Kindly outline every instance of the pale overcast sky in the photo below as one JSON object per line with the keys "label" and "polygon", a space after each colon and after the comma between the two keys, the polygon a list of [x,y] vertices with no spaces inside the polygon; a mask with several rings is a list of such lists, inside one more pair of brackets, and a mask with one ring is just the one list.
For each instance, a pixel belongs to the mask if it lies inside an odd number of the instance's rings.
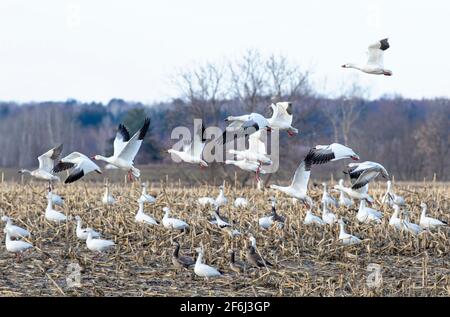
{"label": "pale overcast sky", "polygon": [[[30,101],[78,99],[84,101],[107,101],[114,97],[146,102],[168,99],[174,95],[167,78],[178,68],[205,61],[218,61],[239,56],[247,49],[258,49],[267,54],[282,53],[301,65],[311,69],[318,90],[336,94],[343,83],[357,80],[371,91],[371,97],[395,93],[414,98],[445,96],[450,97],[450,42],[447,35],[450,30],[450,2],[445,0],[407,1],[316,0],[312,1],[284,0],[162,0],[158,1],[92,0],[0,0],[0,100]],[[391,47],[385,54],[385,67],[394,71],[393,77],[367,75],[339,67],[342,63],[364,61],[367,44],[389,36]]]}

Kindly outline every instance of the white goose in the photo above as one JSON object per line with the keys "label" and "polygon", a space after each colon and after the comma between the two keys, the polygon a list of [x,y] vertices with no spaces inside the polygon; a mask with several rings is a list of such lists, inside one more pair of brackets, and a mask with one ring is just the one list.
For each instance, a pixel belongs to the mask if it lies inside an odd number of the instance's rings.
{"label": "white goose", "polygon": [[386,170],[381,164],[369,161],[366,161],[361,163],[352,163],[348,164],[348,169],[345,173],[349,175],[352,183],[352,189],[354,190],[359,189],[370,183],[373,180],[380,174],[385,178],[389,178],[389,174]]}
{"label": "white goose", "polygon": [[399,206],[394,204],[393,206],[394,210],[394,212],[391,216],[390,220],[389,221],[389,225],[393,227],[398,230],[402,230],[404,227],[403,222],[399,217],[400,208]]}
{"label": "white goose", "polygon": [[279,102],[275,104],[272,103],[270,106],[272,113],[271,117],[268,120],[267,118],[270,128],[275,129],[282,130],[286,130],[290,137],[298,133],[298,129],[292,127],[293,115],[292,106],[292,102]]}
{"label": "white goose", "polygon": [[184,230],[189,228],[189,225],[185,222],[179,219],[169,217],[170,212],[170,208],[169,207],[165,207],[163,208],[164,214],[164,218],[163,216],[162,222],[164,227],[169,229]]}
{"label": "white goose", "polygon": [[150,203],[154,203],[156,202],[156,198],[149,194],[147,194],[147,192],[148,182],[144,182],[140,185],[142,186],[142,191],[141,195],[139,199],[143,201],[144,202]]}
{"label": "white goose", "polygon": [[60,172],[68,169],[72,169],[71,174],[67,178],[64,183],[68,184],[76,181],[80,179],[84,176],[91,172],[95,171],[99,174],[102,174],[101,168],[83,154],[78,152],[73,152],[65,157],[60,160],[60,161],[53,169],[54,172]]}
{"label": "white goose", "polygon": [[381,218],[382,220],[383,215],[380,211],[367,207],[366,206],[366,201],[361,199],[359,208],[356,217],[359,222],[367,224],[372,223],[377,223],[377,224],[381,223]]}
{"label": "white goose", "polygon": [[[338,190],[340,194],[338,204],[339,202],[339,206],[348,208],[353,206],[354,203],[353,200],[348,197],[342,190]],[[341,179],[339,180],[339,184],[341,188],[344,187],[344,181],[345,180]]]}
{"label": "white goose", "polygon": [[336,215],[328,210],[325,203],[322,203],[322,219],[326,224],[333,225],[337,220],[337,219]]}
{"label": "white goose", "polygon": [[6,216],[1,216],[1,220],[6,223],[4,230],[9,234],[11,238],[15,238],[30,237],[30,232],[18,226],[14,225],[13,224],[11,218]]}
{"label": "white goose", "polygon": [[427,229],[433,229],[444,226],[448,226],[449,225],[445,222],[441,220],[426,216],[427,209],[427,205],[426,204],[422,202],[420,206],[421,206],[422,209],[420,219],[419,225],[424,228]]}
{"label": "white goose", "polygon": [[362,242],[362,240],[355,236],[348,233],[346,233],[344,223],[342,219],[339,219],[340,232],[339,235],[338,240],[344,245],[353,245],[358,244]]}
{"label": "white goose", "polygon": [[239,161],[231,160],[225,160],[225,164],[230,165],[234,165],[245,171],[249,172],[253,172],[255,173],[255,177],[257,181],[260,179],[259,174],[266,174],[266,171],[261,169],[261,163],[244,159],[245,160],[237,160]]}
{"label": "white goose", "polygon": [[248,200],[246,198],[242,197],[237,197],[239,198],[236,198],[234,202],[234,206],[237,208],[243,208],[247,206],[248,204]]}
{"label": "white goose", "polygon": [[115,204],[116,201],[115,200],[111,193],[110,193],[108,184],[104,184],[105,190],[104,194],[102,198],[102,203],[106,205],[111,205]]}
{"label": "white goose", "polygon": [[63,222],[65,222],[67,218],[64,214],[58,211],[53,209],[52,203],[51,192],[49,192],[47,196],[47,206],[45,212],[45,219],[47,219],[49,221],[58,223]]}
{"label": "white goose", "polygon": [[353,68],[369,74],[381,75],[390,76],[392,75],[392,71],[384,68],[383,61],[384,51],[390,47],[387,37],[373,44],[368,47],[368,59],[365,65],[360,65],[352,63],[348,63],[341,66],[344,68]]}
{"label": "white goose", "polygon": [[222,229],[226,227],[231,227],[231,224],[226,221],[223,220],[218,213],[219,208],[217,206],[216,208],[213,212],[213,215],[215,219],[215,222],[212,223],[215,224],[220,228]]}
{"label": "white goose", "polygon": [[100,253],[105,251],[115,246],[115,245],[114,241],[97,238],[93,238],[93,230],[91,229],[87,231],[89,232],[88,233],[86,241],[86,245],[89,250]]}
{"label": "white goose", "polygon": [[218,195],[215,200],[214,205],[218,207],[220,207],[226,205],[228,202],[228,200],[224,193],[224,187],[222,184],[219,188],[220,191]]}
{"label": "white goose", "polygon": [[206,139],[204,139],[204,132],[205,128],[204,129],[203,123],[197,130],[194,135],[193,141],[184,144],[182,151],[180,151],[173,149],[169,149],[167,152],[178,157],[184,162],[194,164],[198,164],[202,167],[207,167],[208,165],[202,158],[203,150],[205,146]]}
{"label": "white goose", "polygon": [[266,145],[261,139],[261,131],[257,131],[249,136],[249,148],[242,151],[231,149],[227,152],[236,155],[237,160],[246,160],[250,162],[259,162],[263,164],[272,164],[271,159],[267,155],[266,149]]}
{"label": "white goose", "polygon": [[22,174],[26,173],[30,174],[34,178],[51,182],[54,181],[59,181],[60,179],[59,177],[53,174],[54,161],[58,158],[62,151],[63,146],[62,144],[50,150],[38,157],[39,164],[38,168],[32,171],[26,169],[22,169],[18,172]]}
{"label": "white goose", "polygon": [[420,234],[423,230],[421,226],[417,224],[411,222],[409,218],[409,211],[404,211],[405,216],[403,221],[404,229],[411,233],[411,234],[416,235]]}
{"label": "white goose", "polygon": [[330,195],[327,191],[327,185],[324,181],[324,183],[322,183],[323,189],[323,193],[321,202],[326,204],[329,208],[329,206],[338,207],[339,205],[335,198]]}
{"label": "white goose", "polygon": [[52,192],[51,194],[52,202],[54,205],[63,206],[64,204],[64,199],[60,196]]}
{"label": "white goose", "polygon": [[3,231],[6,233],[5,244],[6,248],[8,252],[15,253],[19,255],[26,250],[32,248],[33,246],[32,244],[24,241],[18,240],[11,240],[11,237],[9,233],[5,230]]}
{"label": "white goose", "polygon": [[150,126],[150,119],[146,118],[143,125],[140,130],[135,133],[131,139],[127,128],[122,124],[119,125],[113,145],[114,149],[113,155],[109,157],[105,157],[100,155],[95,155],[92,159],[104,161],[121,169],[128,172],[128,177],[130,181],[132,179],[131,175],[139,179],[140,175],[140,170],[134,167],[134,160],[142,144],[144,138]]}
{"label": "white goose", "polygon": [[381,202],[383,204],[387,203],[391,208],[394,204],[395,204],[399,206],[404,206],[405,204],[405,199],[401,196],[395,194],[392,190],[392,184],[390,180],[388,180],[387,183],[387,190]]}
{"label": "white goose", "polygon": [[139,223],[142,223],[150,225],[159,225],[158,221],[157,221],[152,217],[144,213],[144,201],[140,199],[138,199],[139,208],[135,217],[135,221]]}
{"label": "white goose", "polygon": [[277,214],[275,204],[276,206],[276,200],[274,197],[270,197],[272,198],[269,198],[269,202],[271,202],[272,207],[271,214],[268,216],[263,217],[259,218],[258,222],[259,226],[263,229],[269,229],[273,224],[278,223],[278,227],[281,228],[284,226],[285,218]]}
{"label": "white goose", "polygon": [[88,234],[90,231],[93,238],[97,238],[101,236],[101,234],[95,231],[91,228],[87,227],[88,228],[82,228],[82,221],[81,219],[78,215],[74,217],[77,223],[76,228],[76,235],[78,239],[82,240],[86,240],[88,238]]}
{"label": "white goose", "polygon": [[304,225],[311,225],[322,226],[326,224],[321,218],[315,215],[313,215],[311,209],[308,209],[303,222]]}
{"label": "white goose", "polygon": [[216,142],[220,142],[223,144],[234,141],[234,137],[227,139],[227,134],[231,133],[237,135],[238,140],[246,135],[244,134],[251,134],[263,129],[271,130],[269,126],[269,122],[265,117],[260,114],[256,113],[252,113],[247,115],[237,116],[230,116],[225,119],[226,122],[231,122],[231,124],[227,126],[225,130],[220,138],[218,138]]}
{"label": "white goose", "polygon": [[340,184],[334,185],[334,189],[338,190],[344,193],[348,196],[354,199],[361,200],[365,200],[370,203],[374,202],[373,198],[369,195],[368,194],[368,184],[358,189],[354,189],[347,187],[345,187],[339,183]]}
{"label": "white goose", "polygon": [[196,251],[198,252],[198,256],[194,267],[194,272],[197,276],[204,277],[207,279],[211,277],[215,277],[220,276],[222,275],[220,271],[213,267],[202,263],[203,258],[204,254],[203,248],[197,248]]}

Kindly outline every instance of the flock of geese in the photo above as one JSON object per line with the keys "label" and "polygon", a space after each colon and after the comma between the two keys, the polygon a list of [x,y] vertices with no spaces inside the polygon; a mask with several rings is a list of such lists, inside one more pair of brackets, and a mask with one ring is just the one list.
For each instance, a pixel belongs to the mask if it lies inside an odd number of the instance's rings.
{"label": "flock of geese", "polygon": [[[374,200],[369,193],[369,184],[380,175],[387,180],[387,190],[381,202],[394,209],[389,221],[389,226],[417,235],[426,230],[431,230],[448,225],[443,221],[426,216],[427,204],[421,203],[422,210],[419,225],[409,221],[409,213],[405,208],[405,199],[393,192],[388,172],[381,164],[370,161],[349,163],[345,173],[350,178],[351,186],[345,187],[343,178],[331,190],[339,193],[339,199],[334,198],[328,191],[327,184],[323,183],[323,194],[319,205],[323,214],[319,216],[312,213],[317,204],[308,194],[308,184],[313,166],[321,165],[345,159],[359,161],[360,157],[350,147],[334,143],[329,145],[317,145],[311,148],[297,168],[288,186],[270,185],[272,190],[291,198],[294,203],[300,202],[306,205],[307,209],[303,224],[315,226],[340,225],[338,240],[342,245],[355,245],[364,241],[345,231],[346,220],[338,217],[333,212],[333,208],[341,207],[350,208],[360,201],[356,218],[358,222],[375,225],[380,224],[384,215],[381,211],[372,208]],[[47,221],[58,223],[65,222],[72,219],[54,208],[55,205],[62,205],[65,201],[52,191],[53,183],[61,180],[56,174],[66,170],[71,170],[64,183],[72,183],[92,172],[102,173],[101,168],[93,161],[105,161],[107,169],[120,169],[127,173],[129,180],[140,179],[140,171],[134,165],[134,160],[141,146],[150,125],[150,119],[146,118],[142,127],[132,136],[123,124],[119,125],[113,144],[114,148],[113,155],[108,157],[100,155],[89,157],[79,152],[74,152],[58,160],[64,145],[55,147],[38,157],[39,167],[32,171],[23,169],[18,172],[30,174],[34,178],[49,182],[45,217]],[[224,164],[231,164],[254,175],[260,181],[259,174],[265,174],[264,167],[271,164],[261,132],[275,129],[287,132],[290,137],[299,132],[292,125],[293,114],[291,102],[279,102],[270,105],[272,112],[270,119],[256,113],[237,116],[230,116],[225,119],[229,124],[221,137],[215,141],[224,144],[249,135],[249,148],[242,151],[228,150],[237,160],[226,160]],[[157,199],[147,193],[147,183],[142,183],[142,193],[137,201],[139,207],[135,216],[135,221],[146,225],[157,226],[161,225],[169,230],[189,230],[189,225],[186,221],[172,217],[170,207],[163,207],[164,217],[159,221],[145,212],[143,207],[147,203],[155,203]],[[180,254],[180,243],[172,240],[173,247],[172,262],[175,268],[182,269],[193,267],[196,275],[207,278],[223,275],[221,271],[203,262],[204,252],[203,245],[196,249],[198,256],[196,260],[190,257]],[[197,201],[198,205],[212,209],[212,217],[209,222],[226,231],[232,237],[242,235],[234,226],[234,222],[220,215],[220,208],[227,206],[228,200],[221,185],[218,197],[200,197]],[[195,131],[193,140],[183,146],[183,150],[168,149],[169,153],[178,157],[181,161],[191,164],[198,164],[202,169],[209,166],[202,156],[206,141],[204,137],[205,130],[203,125]],[[389,48],[388,40],[384,39],[369,46],[369,57],[366,65],[344,64],[344,68],[354,68],[370,74],[391,76],[393,72],[383,67],[383,52]],[[21,257],[22,252],[34,246],[30,243],[21,239],[31,237],[30,232],[13,224],[12,219],[5,215],[1,219],[6,223],[4,227],[6,250]],[[263,258],[257,247],[255,237],[250,234],[245,263],[236,258],[235,250],[229,250],[230,269],[238,274],[244,272],[248,266],[259,267],[273,267],[271,263]],[[86,242],[86,247],[93,252],[100,253],[115,247],[114,241],[103,239],[102,234],[89,227],[84,228],[80,217],[76,215],[76,238]],[[270,197],[271,213],[258,219],[258,225],[263,231],[273,227],[283,228],[286,219],[276,211],[276,197]],[[116,201],[105,183],[105,192],[101,200],[104,205],[114,205]],[[242,209],[250,204],[245,197],[237,197],[233,203],[235,208]],[[229,137],[230,131],[234,137]]]}

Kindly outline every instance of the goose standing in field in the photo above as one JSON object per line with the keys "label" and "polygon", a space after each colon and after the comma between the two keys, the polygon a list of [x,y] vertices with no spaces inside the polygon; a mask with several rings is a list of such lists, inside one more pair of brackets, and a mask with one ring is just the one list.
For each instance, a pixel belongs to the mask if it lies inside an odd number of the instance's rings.
{"label": "goose standing in field", "polygon": [[64,204],[64,198],[52,192],[51,194],[52,202],[54,205],[63,206]]}
{"label": "goose standing in field", "polygon": [[100,167],[83,154],[78,152],[73,152],[65,157],[61,159],[59,163],[52,170],[57,173],[68,169],[72,169],[70,174],[65,181],[66,184],[74,182],[80,179],[84,176],[91,172],[95,171],[99,174],[102,174]]}
{"label": "goose standing in field", "polygon": [[275,204],[276,206],[276,200],[274,197],[270,197],[272,198],[269,198],[269,202],[271,202],[272,206],[271,215],[260,218],[258,222],[260,227],[263,229],[269,229],[273,224],[278,223],[278,227],[281,228],[284,226],[285,218],[277,214]]}
{"label": "goose standing in field", "polygon": [[113,155],[109,157],[98,155],[93,156],[93,159],[104,161],[119,168],[120,169],[128,172],[128,179],[132,181],[132,175],[138,179],[140,176],[140,170],[134,167],[134,160],[143,142],[143,140],[150,126],[150,119],[145,117],[144,123],[140,130],[135,133],[131,139],[127,128],[122,124],[119,125],[113,145],[114,148]]}
{"label": "goose standing in field", "polygon": [[[352,207],[354,203],[353,200],[348,197],[347,196],[342,190],[338,190],[340,194],[338,204],[339,202],[339,206],[348,208]],[[344,181],[345,180],[341,179],[339,181],[339,185],[342,189],[344,186]]]}
{"label": "goose standing in field", "polygon": [[210,223],[214,225],[218,224],[217,223],[217,220],[216,215],[222,220],[227,223],[229,223],[229,219],[225,217],[220,214],[220,207],[216,205],[214,205],[214,212],[212,214],[213,217],[209,220],[209,224]]}
{"label": "goose standing in field", "polygon": [[324,181],[322,184],[323,188],[322,203],[325,203],[328,207],[330,206],[337,207],[335,208],[339,207],[339,205],[335,198],[330,195],[327,191],[327,185]]}
{"label": "goose standing in field", "polygon": [[339,220],[340,231],[338,239],[343,245],[353,245],[358,244],[362,242],[362,240],[355,236],[345,232],[344,220],[340,219]]}
{"label": "goose standing in field", "polygon": [[261,163],[244,159],[245,160],[237,160],[239,161],[231,160],[225,160],[225,164],[228,165],[234,165],[245,171],[250,172],[254,172],[256,181],[260,180],[259,174],[266,174],[266,171],[261,169]]}
{"label": "goose standing in field", "polygon": [[139,207],[137,213],[135,217],[135,221],[138,223],[142,223],[150,225],[159,225],[158,221],[156,220],[152,217],[144,213],[144,201],[140,199],[136,200],[138,201]]}
{"label": "goose standing in field", "polygon": [[359,208],[356,217],[359,222],[367,224],[372,223],[377,223],[377,224],[381,223],[381,218],[382,220],[383,215],[380,211],[367,207],[366,206],[366,201],[361,199]]}
{"label": "goose standing in field", "polygon": [[267,156],[266,145],[261,139],[261,131],[258,131],[249,136],[249,148],[243,151],[231,149],[227,152],[236,155],[237,160],[246,160],[250,162],[265,164],[272,164],[271,159]]}
{"label": "goose standing in field", "polygon": [[230,263],[229,262],[230,269],[236,273],[240,274],[245,272],[247,267],[245,263],[235,258],[235,251],[230,249],[229,251],[228,249],[228,253],[230,257],[229,259]]}
{"label": "goose standing in field", "polygon": [[111,205],[115,204],[115,200],[111,193],[110,193],[108,184],[104,184],[105,190],[104,194],[102,198],[102,203],[106,205]]}
{"label": "goose standing in field", "polygon": [[30,237],[30,232],[18,226],[14,225],[13,225],[11,217],[3,216],[2,215],[1,220],[6,223],[4,230],[6,232],[10,235],[11,238],[15,239],[17,238]]}
{"label": "goose standing in field", "polygon": [[222,229],[226,227],[231,227],[231,224],[226,221],[223,220],[218,213],[219,208],[217,206],[216,208],[213,212],[213,215],[215,219],[215,223],[218,227]]}
{"label": "goose standing in field", "polygon": [[16,253],[18,260],[21,258],[21,254],[26,250],[32,248],[33,246],[32,244],[21,240],[11,240],[11,236],[5,228],[4,232],[6,235],[5,240],[5,244],[7,251],[12,253]]}
{"label": "goose standing in field", "polygon": [[50,183],[54,181],[60,181],[59,177],[53,174],[54,161],[58,158],[62,151],[63,146],[62,144],[50,150],[38,157],[39,165],[37,169],[31,171],[26,169],[22,169],[18,172],[22,174],[26,173],[37,179],[42,180],[48,181]]}
{"label": "goose standing in field", "polygon": [[194,267],[194,272],[197,276],[204,277],[207,279],[211,277],[215,277],[223,275],[220,271],[213,267],[202,263],[203,258],[204,254],[203,248],[197,248],[196,251],[198,252],[198,256]]}
{"label": "goose standing in field", "polygon": [[325,222],[319,217],[315,215],[313,215],[311,209],[308,209],[305,217],[303,223],[305,225],[312,225],[321,226],[325,225]]}
{"label": "goose standing in field", "polygon": [[365,65],[360,65],[352,63],[348,63],[341,66],[344,68],[353,68],[369,74],[391,76],[393,71],[385,69],[383,61],[384,51],[390,47],[387,37],[373,44],[368,47],[368,59]]}
{"label": "goose standing in field", "polygon": [[369,161],[366,161],[361,163],[352,163],[348,164],[348,169],[345,173],[349,175],[352,183],[352,189],[359,189],[370,183],[373,180],[379,175],[381,174],[384,178],[388,179],[389,175],[385,168],[381,164]]}
{"label": "goose standing in field", "polygon": [[260,256],[256,251],[256,239],[252,236],[250,236],[249,241],[250,239],[250,244],[247,251],[246,256],[247,260],[250,264],[251,265],[255,267],[265,267],[265,266],[269,267],[273,267],[273,264],[272,264]]}
{"label": "goose standing in field", "polygon": [[337,220],[337,218],[335,214],[329,211],[325,203],[322,203],[322,219],[326,224],[333,225]]}
{"label": "goose standing in field", "polygon": [[93,238],[93,232],[92,228],[87,230],[88,233],[86,241],[86,245],[89,250],[100,253],[105,251],[115,246],[115,245],[114,241],[97,238]]}
{"label": "goose standing in field", "polygon": [[147,192],[148,182],[144,182],[140,185],[142,186],[142,191],[141,195],[139,199],[143,201],[144,202],[150,203],[154,203],[156,202],[156,198],[151,195],[147,194]]}
{"label": "goose standing in field", "polygon": [[426,229],[434,229],[438,227],[447,226],[449,225],[444,221],[440,220],[430,217],[426,216],[427,209],[427,205],[426,204],[422,202],[420,205],[422,209],[420,219],[419,225],[423,228]]}
{"label": "goose standing in field", "polygon": [[172,255],[172,262],[175,267],[176,268],[181,270],[182,269],[187,269],[195,264],[195,260],[192,258],[187,256],[179,255],[180,245],[178,242],[174,241],[173,240],[172,245],[176,247],[175,248]]}
{"label": "goose standing in field", "polygon": [[393,206],[394,212],[391,216],[390,220],[389,221],[389,225],[393,227],[398,230],[402,230],[404,228],[403,221],[399,218],[400,208],[399,206],[394,204]]}
{"label": "goose standing in field", "polygon": [[53,209],[53,206],[51,192],[50,188],[49,187],[49,192],[47,196],[47,206],[45,212],[45,218],[49,221],[58,223],[65,222],[67,218],[64,214],[58,211]]}
{"label": "goose standing in field", "polygon": [[292,102],[279,102],[275,104],[272,103],[270,106],[272,112],[271,117],[267,120],[269,124],[270,128],[275,129],[282,130],[286,130],[289,136],[294,136],[292,135],[298,134],[298,129],[292,127],[293,115]]}
{"label": "goose standing in field", "polygon": [[189,228],[189,225],[185,222],[181,220],[174,218],[169,217],[170,212],[170,208],[169,207],[165,207],[163,208],[164,214],[164,218],[163,216],[162,222],[164,227],[169,229],[184,230]]}
{"label": "goose standing in field", "polygon": [[204,133],[205,129],[203,124],[198,127],[197,131],[195,132],[193,140],[187,143],[184,143],[182,151],[180,151],[173,149],[169,149],[168,152],[169,153],[176,156],[186,163],[199,164],[201,168],[209,166],[202,158],[202,155],[206,140],[204,137]]}
{"label": "goose standing in field", "polygon": [[260,114],[256,113],[252,113],[247,115],[237,116],[230,116],[225,119],[225,122],[232,122],[226,128],[221,137],[216,140],[216,142],[224,144],[234,141],[234,137],[228,139],[227,134],[231,132],[236,135],[238,139],[242,138],[247,134],[252,134],[263,129],[270,131],[269,123],[267,119]]}
{"label": "goose standing in field", "polygon": [[399,206],[404,206],[405,204],[405,199],[401,196],[395,194],[392,190],[392,184],[390,180],[388,180],[387,183],[387,190],[381,202],[383,204],[387,203],[391,208],[394,204],[395,204]]}
{"label": "goose standing in field", "polygon": [[226,205],[228,202],[228,200],[224,193],[224,187],[222,184],[219,188],[220,191],[218,195],[215,200],[214,205],[220,207]]}
{"label": "goose standing in field", "polygon": [[417,235],[423,231],[422,227],[419,225],[411,222],[409,218],[409,211],[404,211],[405,216],[403,221],[404,229],[414,235]]}
{"label": "goose standing in field", "polygon": [[77,223],[76,228],[76,235],[78,239],[82,240],[86,240],[88,238],[88,234],[90,231],[93,238],[98,238],[102,235],[101,234],[91,228],[87,227],[88,228],[82,228],[82,221],[81,219],[78,215],[74,217]]}
{"label": "goose standing in field", "polygon": [[234,203],[234,207],[237,208],[243,208],[247,206],[248,204],[248,200],[246,198],[242,197],[239,197],[235,199]]}

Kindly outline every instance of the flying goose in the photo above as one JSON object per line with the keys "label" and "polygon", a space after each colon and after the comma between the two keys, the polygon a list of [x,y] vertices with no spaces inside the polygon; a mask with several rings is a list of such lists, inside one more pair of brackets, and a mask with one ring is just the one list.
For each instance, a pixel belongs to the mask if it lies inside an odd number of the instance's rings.
{"label": "flying goose", "polygon": [[250,244],[247,251],[246,256],[247,260],[250,264],[251,265],[255,267],[263,267],[265,266],[269,267],[273,267],[273,264],[272,264],[260,256],[256,251],[256,239],[252,236],[250,236],[249,241],[250,239]]}
{"label": "flying goose", "polygon": [[304,225],[312,225],[321,226],[325,225],[325,223],[320,217],[313,215],[311,209],[308,209],[303,222]]}
{"label": "flying goose", "polygon": [[[338,190],[340,194],[338,204],[339,202],[339,206],[348,208],[352,206],[353,206],[354,203],[352,199],[348,198],[346,194],[342,190]],[[341,188],[344,187],[344,180],[342,179],[340,179],[338,184],[339,184]],[[336,188],[335,190],[337,190]]]}
{"label": "flying goose", "polygon": [[377,177],[380,173],[385,178],[389,178],[389,174],[386,170],[381,164],[369,161],[367,161],[360,163],[352,163],[348,164],[348,171],[344,172],[349,175],[352,183],[352,189],[358,189],[368,184]]}
{"label": "flying goose", "polygon": [[322,184],[323,188],[322,203],[324,203],[328,206],[338,207],[339,205],[335,198],[330,195],[327,191],[327,185],[324,181]]}
{"label": "flying goose", "polygon": [[78,152],[73,152],[65,157],[61,159],[59,163],[52,170],[57,173],[68,169],[72,169],[70,174],[65,181],[66,184],[74,182],[80,179],[84,176],[91,172],[95,171],[99,174],[102,174],[101,168],[83,154]]}
{"label": "flying goose", "polygon": [[108,184],[104,184],[105,190],[105,192],[102,198],[102,203],[106,205],[111,205],[115,204],[115,200],[111,193],[109,192],[109,188]]}
{"label": "flying goose", "polygon": [[156,198],[149,194],[147,194],[147,192],[148,182],[144,182],[140,185],[142,186],[142,191],[141,195],[139,199],[143,201],[144,202],[150,203],[154,203],[156,202]]}
{"label": "flying goose", "polygon": [[5,228],[4,233],[6,234],[5,241],[6,250],[9,252],[17,254],[17,258],[20,259],[22,252],[33,247],[34,246],[30,243],[20,240],[11,240],[11,237],[8,231]]}
{"label": "flying goose", "polygon": [[101,234],[91,228],[87,227],[88,228],[82,228],[82,221],[81,219],[78,215],[74,217],[77,223],[76,228],[76,235],[78,239],[82,240],[86,240],[88,236],[88,233],[91,232],[93,238],[97,238],[101,236]]}
{"label": "flying goose", "polygon": [[358,244],[362,242],[362,240],[355,236],[345,232],[344,221],[341,219],[339,219],[340,232],[339,235],[338,240],[344,245],[353,245]]}
{"label": "flying goose", "polygon": [[231,270],[238,274],[243,273],[245,272],[247,267],[245,263],[235,258],[235,251],[230,249],[229,251],[228,249],[228,253],[230,257],[229,259],[230,261],[229,265]]}
{"label": "flying goose", "polygon": [[395,194],[392,190],[392,184],[390,180],[388,180],[387,183],[387,190],[383,198],[381,203],[383,204],[386,203],[390,206],[392,207],[395,204],[399,206],[404,206],[405,204],[405,199],[401,196]]}
{"label": "flying goose", "polygon": [[150,225],[159,225],[158,221],[156,220],[152,217],[151,216],[144,213],[144,201],[140,199],[138,199],[139,208],[135,217],[135,221],[138,223],[142,223]]}
{"label": "flying goose", "polygon": [[438,227],[444,226],[448,226],[447,222],[430,217],[426,216],[427,208],[427,206],[423,201],[420,205],[422,209],[420,219],[419,225],[423,228],[428,229],[434,229]]}
{"label": "flying goose", "polygon": [[274,197],[270,197],[272,198],[269,198],[269,202],[271,202],[272,206],[271,215],[260,218],[258,222],[260,227],[263,229],[269,229],[273,224],[278,223],[278,225],[281,229],[284,226],[285,218],[279,215],[276,211],[275,204],[276,206],[276,200]]}
{"label": "flying goose", "polygon": [[221,137],[216,140],[216,142],[224,144],[234,141],[234,137],[230,138],[226,138],[230,131],[231,132],[236,135],[238,139],[239,139],[247,134],[251,134],[263,129],[271,131],[268,120],[260,114],[256,113],[247,114],[247,115],[237,116],[230,116],[225,119],[225,122],[232,122],[226,128]]}
{"label": "flying goose", "polygon": [[345,187],[340,183],[336,185],[335,184],[334,189],[338,190],[344,193],[348,196],[354,199],[361,200],[365,200],[370,203],[374,202],[373,198],[369,195],[368,194],[368,184],[358,189],[354,189],[347,187]]}
{"label": "flying goose", "polygon": [[47,206],[45,212],[45,218],[49,221],[58,223],[66,221],[67,217],[62,213],[58,211],[53,209],[52,198],[51,194],[51,190],[49,187],[49,192],[47,196]]}
{"label": "flying goose", "polygon": [[275,129],[282,130],[286,130],[289,136],[293,136],[293,135],[298,133],[298,129],[292,127],[293,114],[292,107],[292,102],[279,102],[275,104],[273,102],[270,106],[272,112],[271,117],[267,120],[269,124],[270,128]]}
{"label": "flying goose", "polygon": [[26,173],[30,174],[34,178],[51,182],[54,181],[59,181],[60,179],[59,177],[53,174],[54,161],[58,158],[61,153],[63,148],[62,143],[56,147],[51,149],[45,153],[38,157],[39,165],[37,169],[31,171],[26,169],[22,169],[18,172],[22,174]]}
{"label": "flying goose", "polygon": [[119,125],[113,145],[114,149],[113,155],[109,157],[98,155],[93,156],[93,159],[104,161],[121,169],[128,172],[128,177],[131,182],[132,178],[131,174],[138,179],[140,176],[140,170],[134,167],[134,160],[142,144],[144,138],[150,126],[150,118],[145,118],[144,123],[140,130],[135,133],[131,138],[127,128],[122,124]]}
{"label": "flying goose", "polygon": [[11,218],[7,216],[3,216],[2,215],[1,220],[6,223],[4,230],[9,234],[11,238],[15,239],[17,238],[30,237],[30,232],[18,226],[14,225],[13,224]]}
{"label": "flying goose", "polygon": [[225,164],[228,165],[232,164],[247,172],[254,172],[256,181],[259,181],[260,177],[259,178],[259,174],[266,174],[266,171],[261,169],[261,164],[260,162],[250,161],[245,159],[243,160],[237,160],[239,161],[231,160],[225,160]]}
{"label": "flying goose", "polygon": [[198,252],[198,256],[196,262],[195,261],[194,272],[195,274],[201,277],[205,277],[207,279],[211,277],[215,277],[223,275],[220,271],[213,267],[202,263],[203,258],[204,254],[203,248],[197,248],[196,251]]}
{"label": "flying goose", "polygon": [[382,220],[383,215],[380,211],[367,207],[366,206],[366,201],[361,199],[359,208],[356,217],[359,222],[367,224],[372,223],[377,223],[377,224],[381,223],[381,218]]}
{"label": "flying goose", "polygon": [[195,260],[192,258],[187,256],[179,255],[180,245],[177,241],[173,241],[172,244],[175,248],[172,255],[172,262],[176,269],[187,269],[193,265],[195,264]]}
{"label": "flying goose", "polygon": [[266,149],[266,145],[261,139],[261,131],[257,131],[249,136],[249,148],[245,150],[241,151],[231,149],[227,152],[236,155],[237,160],[246,160],[252,162],[257,162],[263,164],[272,164],[271,159],[267,155]]}
{"label": "flying goose", "polygon": [[322,219],[326,224],[333,225],[337,220],[337,219],[336,215],[328,210],[326,204],[324,203],[322,203]]}
{"label": "flying goose", "polygon": [[393,74],[391,70],[384,69],[383,57],[385,49],[386,51],[390,46],[387,37],[373,44],[368,47],[368,59],[365,65],[360,65],[352,63],[348,63],[341,66],[344,68],[353,68],[369,74],[381,75],[390,76]]}
{"label": "flying goose", "polygon": [[164,227],[169,229],[184,230],[189,228],[189,225],[185,222],[179,219],[169,217],[170,212],[170,208],[169,207],[165,207],[163,208],[164,214],[164,218],[163,216],[162,222]]}
{"label": "flying goose", "polygon": [[93,230],[91,229],[87,229],[87,233],[88,233],[86,241],[86,245],[89,250],[100,253],[109,249],[115,246],[115,243],[112,241],[93,237]]}
{"label": "flying goose", "polygon": [[184,144],[182,151],[175,150],[170,148],[167,152],[180,158],[183,162],[194,164],[198,164],[202,167],[207,167],[208,165],[202,158],[203,148],[204,150],[206,140],[204,137],[204,133],[205,129],[203,124],[198,127],[197,131],[195,132],[193,140],[189,142]]}
{"label": "flying goose", "polygon": [[248,204],[248,200],[246,198],[242,197],[239,197],[235,199],[234,203],[234,207],[237,208],[242,208],[247,206]]}

